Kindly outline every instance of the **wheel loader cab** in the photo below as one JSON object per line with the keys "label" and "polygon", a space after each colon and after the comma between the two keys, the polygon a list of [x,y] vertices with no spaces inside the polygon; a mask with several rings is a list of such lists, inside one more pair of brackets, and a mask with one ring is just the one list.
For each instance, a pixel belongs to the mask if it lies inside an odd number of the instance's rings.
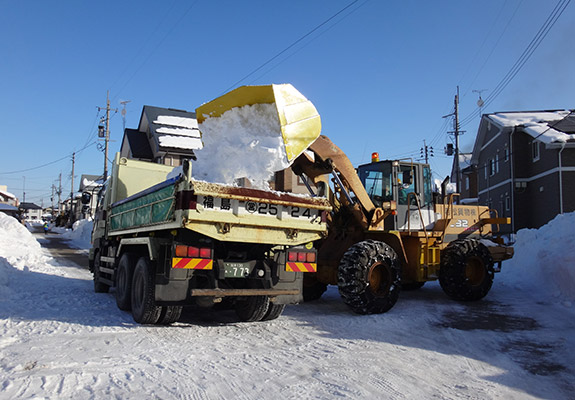
{"label": "wheel loader cab", "polygon": [[358,175],[370,198],[377,207],[385,207],[386,202],[396,201],[397,213],[385,220],[385,230],[419,230],[423,229],[421,218],[423,218],[426,227],[435,221],[432,192],[431,173],[429,165],[416,163],[409,161],[384,160],[358,166]]}

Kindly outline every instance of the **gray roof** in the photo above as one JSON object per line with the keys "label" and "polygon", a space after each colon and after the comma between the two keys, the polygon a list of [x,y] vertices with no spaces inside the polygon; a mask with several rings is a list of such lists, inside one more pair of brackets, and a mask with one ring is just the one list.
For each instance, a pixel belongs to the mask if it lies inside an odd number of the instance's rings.
{"label": "gray roof", "polygon": [[27,202],[22,202],[21,204],[20,202],[19,208],[22,209],[27,210],[42,209],[41,207],[33,203]]}
{"label": "gray roof", "polygon": [[132,157],[137,158],[149,160],[153,160],[153,153],[149,143],[145,132],[141,132],[134,129],[130,129],[126,128],[124,135],[128,142],[130,149],[132,153]]}

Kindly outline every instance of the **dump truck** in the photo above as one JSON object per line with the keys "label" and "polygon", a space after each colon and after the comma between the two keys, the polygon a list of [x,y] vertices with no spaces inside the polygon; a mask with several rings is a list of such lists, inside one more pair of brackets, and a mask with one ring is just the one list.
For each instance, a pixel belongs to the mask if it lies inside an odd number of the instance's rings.
{"label": "dump truck", "polygon": [[[193,178],[194,159],[185,160],[179,169],[151,162],[129,159],[116,154],[111,175],[99,193],[89,256],[89,267],[93,274],[95,292],[107,292],[114,287],[117,306],[122,310],[130,311],[135,321],[142,324],[171,324],[179,319],[184,306],[193,305],[209,307],[216,305],[234,310],[241,321],[275,320],[287,305],[302,301],[303,274],[317,271],[317,252],[313,244],[327,233],[326,218],[332,207],[325,198],[207,182]],[[195,109],[199,121],[222,117],[226,110],[257,104],[276,104],[278,121],[289,160],[297,158],[319,134],[320,126],[319,116],[313,106],[290,85],[271,85],[247,90],[240,89]]]}
{"label": "dump truck", "polygon": [[354,311],[361,314],[383,313],[391,309],[397,301],[401,290],[421,288],[428,281],[438,280],[445,293],[453,299],[464,301],[478,300],[487,295],[493,283],[494,273],[501,270],[501,262],[513,256],[513,248],[504,244],[504,240],[497,235],[499,224],[509,224],[511,219],[498,217],[496,211],[484,206],[458,204],[457,193],[438,195],[432,192],[432,177],[429,165],[406,160],[380,160],[375,152],[372,162],[354,168],[345,153],[323,134],[308,147],[311,152],[302,153],[294,162],[292,169],[313,191],[313,184],[325,185],[327,176],[331,176],[328,183],[331,188],[329,199],[333,209],[328,218],[329,234],[317,242],[318,254],[317,272],[304,276],[304,299],[311,300],[319,298],[329,285],[336,285],[343,300]]}

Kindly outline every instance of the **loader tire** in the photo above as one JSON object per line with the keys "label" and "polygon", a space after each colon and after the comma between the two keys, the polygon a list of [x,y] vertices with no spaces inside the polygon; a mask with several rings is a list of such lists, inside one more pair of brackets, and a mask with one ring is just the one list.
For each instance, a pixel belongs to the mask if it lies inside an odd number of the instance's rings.
{"label": "loader tire", "polygon": [[94,261],[93,281],[94,283],[94,291],[97,293],[108,293],[110,287],[108,284],[104,283],[100,280],[100,273],[101,275],[100,268],[101,264],[100,257],[100,252],[98,251],[95,256]]}
{"label": "loader tire", "polygon": [[237,315],[241,321],[248,322],[253,322],[262,320],[268,311],[270,304],[268,296],[249,296],[244,299],[240,300],[236,303],[235,310]]}
{"label": "loader tire", "polygon": [[162,325],[169,325],[176,322],[180,319],[182,313],[183,307],[181,306],[163,306],[157,324]]}
{"label": "loader tire", "polygon": [[309,274],[304,274],[303,287],[303,296],[304,302],[316,300],[320,298],[327,289],[327,284],[320,282],[314,277],[308,277]]}
{"label": "loader tire", "polygon": [[283,312],[286,306],[285,304],[278,304],[270,303],[267,311],[263,318],[260,320],[265,321],[267,321],[277,319]]}
{"label": "loader tire", "polygon": [[450,297],[456,300],[467,301],[473,301],[478,300],[486,296],[492,286],[494,274],[494,263],[490,253],[486,246],[481,243],[476,239],[466,239],[453,241],[446,247],[441,256],[440,270],[439,275],[439,282],[444,292]]}
{"label": "loader tire", "polygon": [[344,302],[355,312],[361,314],[372,314],[383,313],[392,308],[398,299],[401,288],[400,265],[396,252],[387,244],[379,241],[367,240],[353,245],[347,250],[339,264],[338,275],[338,288]]}
{"label": "loader tire", "polygon": [[136,264],[133,276],[131,298],[132,310],[132,314],[134,321],[143,324],[155,324],[159,319],[162,308],[155,304],[155,295],[154,272],[150,260],[145,257],[141,257]]}
{"label": "loader tire", "polygon": [[115,288],[116,286],[115,294],[116,302],[119,309],[126,311],[131,311],[131,301],[132,281],[134,268],[137,261],[136,255],[129,253],[125,253],[121,256],[115,276]]}

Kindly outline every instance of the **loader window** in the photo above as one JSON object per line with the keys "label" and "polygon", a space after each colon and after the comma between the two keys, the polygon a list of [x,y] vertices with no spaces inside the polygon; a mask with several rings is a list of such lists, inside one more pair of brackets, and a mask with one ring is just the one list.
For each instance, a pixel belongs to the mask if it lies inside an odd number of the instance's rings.
{"label": "loader window", "polygon": [[381,207],[383,202],[392,201],[392,188],[391,184],[392,180],[391,175],[391,167],[390,163],[380,162],[365,165],[358,167],[359,176],[370,198],[376,207]]}
{"label": "loader window", "polygon": [[[414,192],[415,192],[416,182],[416,177],[413,168],[409,165],[400,165],[400,174],[398,174],[398,205],[407,205],[408,194]],[[416,204],[416,200],[412,195],[411,200],[412,205]],[[407,180],[404,181],[404,177],[408,177],[406,176],[411,176],[411,181]]]}

